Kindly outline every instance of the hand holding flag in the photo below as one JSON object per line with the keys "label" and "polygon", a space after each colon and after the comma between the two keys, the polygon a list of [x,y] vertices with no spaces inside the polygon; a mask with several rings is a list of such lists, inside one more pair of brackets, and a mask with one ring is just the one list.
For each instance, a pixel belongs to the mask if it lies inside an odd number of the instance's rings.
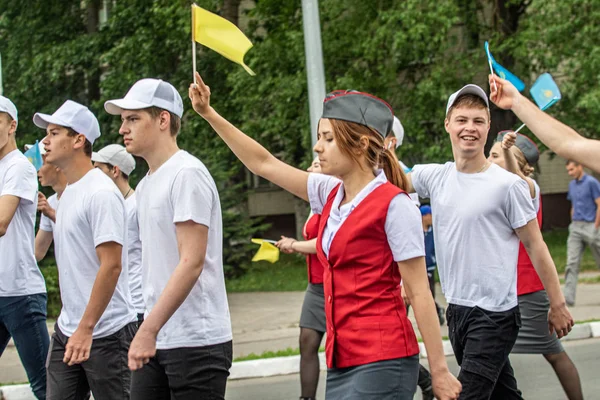
{"label": "hand holding flag", "polygon": [[260,239],[252,238],[251,241],[256,244],[260,244],[260,248],[252,259],[252,262],[260,261],[262,260],[274,263],[278,261],[280,253],[279,249],[274,245],[276,242],[272,240]]}

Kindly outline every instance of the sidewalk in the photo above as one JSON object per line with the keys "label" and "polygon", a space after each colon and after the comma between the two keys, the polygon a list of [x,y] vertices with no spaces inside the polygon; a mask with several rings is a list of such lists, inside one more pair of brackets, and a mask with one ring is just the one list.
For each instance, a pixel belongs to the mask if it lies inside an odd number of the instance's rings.
{"label": "sidewalk", "polygon": [[[234,358],[245,356],[251,353],[260,354],[266,351],[284,350],[289,347],[298,349],[298,338],[299,332],[298,321],[302,303],[304,296],[304,292],[270,292],[268,293],[233,293],[228,295],[233,327],[234,345]],[[576,322],[593,319],[600,319],[600,284],[583,284],[578,284],[577,305],[570,309]],[[9,345],[0,359],[0,384],[19,383],[28,381],[14,347]],[[446,303],[438,286],[437,302],[445,307]],[[411,310],[410,318],[414,325],[417,336],[420,336]],[[442,336],[447,336],[447,328],[445,324],[442,328]],[[582,274],[582,277],[597,276],[598,272],[594,275]]]}

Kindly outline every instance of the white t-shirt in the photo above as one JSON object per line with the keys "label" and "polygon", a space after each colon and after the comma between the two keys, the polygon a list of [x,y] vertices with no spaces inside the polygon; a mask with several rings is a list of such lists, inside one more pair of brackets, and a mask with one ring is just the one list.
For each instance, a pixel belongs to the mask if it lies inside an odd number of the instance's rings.
{"label": "white t-shirt", "polygon": [[532,200],[533,205],[536,212],[536,216],[540,208],[540,204],[541,190],[539,186],[535,180],[532,180],[533,184],[534,184],[535,196]]}
{"label": "white t-shirt", "polygon": [[[69,337],[75,332],[87,307],[95,280],[100,267],[100,262],[97,256],[96,247],[106,242],[116,242],[127,248],[126,216],[123,196],[113,182],[101,170],[93,169],[75,183],[67,185],[61,197],[54,228],[55,253],[59,274],[60,289],[63,306],[57,322],[62,332]],[[138,320],[132,304],[128,284],[127,250],[122,250],[122,270],[112,297],[109,303],[94,329],[93,334],[94,339],[108,336],[116,332],[129,323]]]}
{"label": "white t-shirt", "polygon": [[46,289],[44,279],[36,263],[34,252],[35,222],[37,207],[37,181],[35,168],[19,150],[14,150],[0,159],[0,197],[7,195],[15,196],[20,198],[19,204],[4,236],[0,237],[0,297],[21,296],[42,293],[46,293]]}
{"label": "white t-shirt", "polygon": [[412,171],[412,184],[421,197],[431,199],[436,255],[442,288],[448,303],[471,307],[477,306],[490,311],[505,311],[517,306],[516,280],[519,240],[514,230],[523,226],[536,217],[527,183],[519,177],[494,164],[482,173],[467,174],[458,172],[454,162],[443,164],[416,165]]}
{"label": "white t-shirt", "polygon": [[133,305],[137,313],[144,313],[145,309],[142,288],[142,267],[141,263],[142,251],[142,246],[139,234],[139,229],[137,215],[136,194],[135,192],[125,200],[125,205],[127,216],[127,223],[128,233],[127,237],[128,245],[127,251],[128,255],[129,284]]}
{"label": "white t-shirt", "polygon": [[[48,232],[53,232],[54,228],[55,222],[48,217],[42,213],[40,218],[40,222],[39,229]],[[48,198],[47,199],[48,204],[57,212],[59,201],[57,193],[56,193]]]}
{"label": "white t-shirt", "polygon": [[[421,203],[420,202],[419,195],[416,193],[410,193],[409,196],[413,201],[414,204],[418,207],[420,207]],[[401,160],[399,160],[399,164],[405,173],[406,174],[408,174],[411,170],[411,168],[410,168],[404,164]]]}
{"label": "white t-shirt", "polygon": [[203,269],[197,281],[186,299],[159,332],[157,339],[157,349],[169,349],[181,347],[198,347],[227,342],[232,339],[231,323],[225,287],[222,257],[222,223],[220,201],[215,182],[202,162],[185,151],[180,150],[155,171],[143,178],[137,187],[137,207],[142,249],[143,294],[147,313],[151,312],[180,261],[175,223],[191,221],[208,227],[208,240]]}
{"label": "white t-shirt", "polygon": [[[419,211],[414,205],[410,198],[404,194],[400,193],[393,198],[389,206],[385,224],[385,230],[388,242],[393,254],[394,261],[398,262],[425,255],[423,236],[422,219]],[[355,196],[352,201],[341,206],[340,204],[344,197],[344,188],[342,183],[339,188],[333,203],[328,221],[323,233],[322,246],[324,253],[328,256],[331,243],[335,235],[352,211],[376,188],[388,181],[383,171],[379,171],[377,176]],[[307,188],[312,211],[320,215],[330,193],[341,181],[337,178],[312,172],[309,176]]]}

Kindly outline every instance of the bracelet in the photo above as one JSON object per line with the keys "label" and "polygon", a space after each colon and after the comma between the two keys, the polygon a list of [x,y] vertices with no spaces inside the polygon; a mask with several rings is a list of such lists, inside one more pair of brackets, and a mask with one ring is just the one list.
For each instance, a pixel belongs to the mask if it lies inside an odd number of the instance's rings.
{"label": "bracelet", "polygon": [[290,247],[292,251],[296,251],[293,249],[293,244],[297,242],[296,238],[295,240],[294,238],[292,243],[291,241]]}

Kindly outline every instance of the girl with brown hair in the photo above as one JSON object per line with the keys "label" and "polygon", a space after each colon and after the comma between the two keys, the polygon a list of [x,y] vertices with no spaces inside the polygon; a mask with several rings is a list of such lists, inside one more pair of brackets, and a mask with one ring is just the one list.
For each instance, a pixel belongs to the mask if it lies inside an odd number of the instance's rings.
{"label": "girl with brown hair", "polygon": [[419,349],[411,323],[407,317],[399,287],[401,275],[426,347],[433,378],[433,387],[438,399],[457,399],[461,385],[448,369],[442,347],[440,330],[434,304],[429,289],[424,260],[424,246],[420,214],[405,192],[406,178],[392,154],[384,146],[384,139],[392,129],[393,113],[389,104],[374,96],[356,91],[339,91],[331,93],[325,98],[314,151],[318,154],[323,174],[310,174],[281,162],[262,146],[229,123],[210,106],[210,90],[196,73],[197,84],[190,85],[189,94],[194,108],[213,128],[250,171],[274,183],[295,195],[309,201],[313,212],[321,215],[317,241],[318,257],[324,265],[324,289],[327,333],[326,354],[328,368],[326,398],[331,400],[344,399],[412,399],[416,389]]}

